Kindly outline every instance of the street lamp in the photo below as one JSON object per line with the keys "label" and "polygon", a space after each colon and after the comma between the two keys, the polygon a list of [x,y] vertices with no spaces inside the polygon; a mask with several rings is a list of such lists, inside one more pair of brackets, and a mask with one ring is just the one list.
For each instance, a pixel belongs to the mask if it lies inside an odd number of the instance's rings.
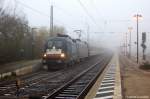
{"label": "street lamp", "polygon": [[129,46],[129,58],[131,58],[131,32],[133,28],[132,27],[128,27],[129,33],[130,33]]}
{"label": "street lamp", "polygon": [[142,18],[142,15],[138,14],[136,14],[135,13],[134,18],[136,18],[137,26],[137,64],[139,61],[139,47],[138,49],[139,43],[139,32],[138,34],[139,30],[138,32],[139,25],[138,27],[139,23],[139,19]]}

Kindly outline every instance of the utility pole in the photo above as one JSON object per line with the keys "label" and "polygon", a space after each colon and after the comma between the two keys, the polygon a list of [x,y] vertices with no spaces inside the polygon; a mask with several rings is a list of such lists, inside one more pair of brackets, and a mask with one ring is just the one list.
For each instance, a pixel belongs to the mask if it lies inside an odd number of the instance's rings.
{"label": "utility pole", "polygon": [[53,5],[51,5],[50,8],[50,36],[54,36],[53,31]]}
{"label": "utility pole", "polygon": [[89,25],[87,25],[87,42],[89,45],[89,35],[90,37],[89,32]]}
{"label": "utility pole", "polygon": [[137,63],[139,63],[139,30],[138,32],[139,24],[139,18],[142,18],[142,15],[138,14],[134,15],[135,19],[136,17],[137,27]]}
{"label": "utility pole", "polygon": [[132,27],[128,27],[129,33],[130,33],[129,46],[129,58],[131,58],[131,32],[133,28]]}
{"label": "utility pole", "polygon": [[123,46],[123,51],[124,57],[126,54],[125,47],[126,45],[124,41]]}
{"label": "utility pole", "polygon": [[89,29],[89,25],[87,23],[87,38],[88,50],[88,57],[90,54],[90,45],[89,38],[90,40],[89,36],[90,38]]}
{"label": "utility pole", "polygon": [[139,37],[138,32],[138,19],[139,21],[138,17],[138,13],[137,15],[137,64],[139,61],[139,46],[138,48],[139,44],[139,40],[138,42]]}
{"label": "utility pole", "polygon": [[126,39],[125,44],[126,56],[128,56],[128,53],[127,49],[128,45],[127,38],[127,32],[125,37]]}
{"label": "utility pole", "polygon": [[124,49],[124,55],[127,56],[127,33],[125,33],[124,38],[124,45],[123,43]]}
{"label": "utility pole", "polygon": [[31,45],[31,53],[32,57],[31,55],[32,59],[34,59],[34,29],[36,28],[31,28],[31,33],[32,31],[31,35],[32,33],[31,40],[32,40]]}

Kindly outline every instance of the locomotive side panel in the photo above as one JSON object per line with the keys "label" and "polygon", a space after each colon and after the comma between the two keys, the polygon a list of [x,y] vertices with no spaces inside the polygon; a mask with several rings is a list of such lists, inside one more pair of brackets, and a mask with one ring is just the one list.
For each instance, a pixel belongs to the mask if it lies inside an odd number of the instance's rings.
{"label": "locomotive side panel", "polygon": [[78,51],[78,57],[81,59],[88,57],[88,47],[86,43],[84,42],[78,41],[77,43],[78,49],[77,53]]}

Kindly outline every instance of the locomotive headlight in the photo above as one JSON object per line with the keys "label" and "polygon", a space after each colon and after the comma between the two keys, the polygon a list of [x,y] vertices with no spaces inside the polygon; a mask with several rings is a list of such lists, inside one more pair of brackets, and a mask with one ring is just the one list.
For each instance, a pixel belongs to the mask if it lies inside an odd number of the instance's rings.
{"label": "locomotive headlight", "polygon": [[45,52],[43,56],[45,59],[47,56],[47,54]]}
{"label": "locomotive headlight", "polygon": [[65,53],[61,53],[60,57],[63,58],[65,58]]}

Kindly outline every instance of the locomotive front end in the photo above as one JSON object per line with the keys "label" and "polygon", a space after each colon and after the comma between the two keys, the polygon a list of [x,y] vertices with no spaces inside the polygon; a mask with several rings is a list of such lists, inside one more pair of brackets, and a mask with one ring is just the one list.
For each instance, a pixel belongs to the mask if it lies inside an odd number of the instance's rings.
{"label": "locomotive front end", "polygon": [[46,46],[45,49],[45,53],[43,55],[43,63],[47,65],[62,64],[66,64],[67,58],[66,52],[66,48],[65,44],[63,40],[59,40],[55,39],[54,40],[50,40],[48,41]]}

